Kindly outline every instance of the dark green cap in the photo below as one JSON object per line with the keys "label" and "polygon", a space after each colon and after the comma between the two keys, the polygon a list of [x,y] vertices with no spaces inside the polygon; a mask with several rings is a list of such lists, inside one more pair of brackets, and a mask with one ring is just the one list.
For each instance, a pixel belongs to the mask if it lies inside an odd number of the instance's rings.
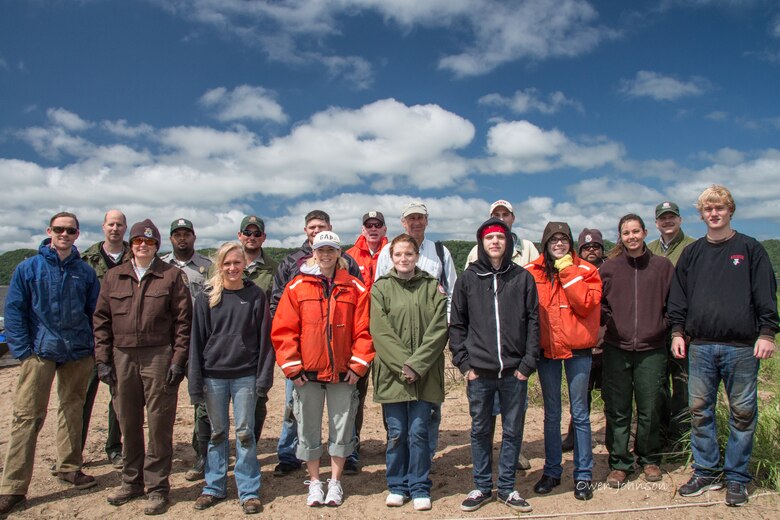
{"label": "dark green cap", "polygon": [[173,221],[170,226],[170,234],[172,235],[176,230],[181,229],[188,229],[194,233],[194,228],[192,223],[189,219],[180,218]]}
{"label": "dark green cap", "polygon": [[244,217],[241,222],[240,231],[246,230],[248,226],[252,225],[257,226],[260,232],[264,233],[264,229],[265,227],[264,222],[261,218],[254,215],[250,215]]}

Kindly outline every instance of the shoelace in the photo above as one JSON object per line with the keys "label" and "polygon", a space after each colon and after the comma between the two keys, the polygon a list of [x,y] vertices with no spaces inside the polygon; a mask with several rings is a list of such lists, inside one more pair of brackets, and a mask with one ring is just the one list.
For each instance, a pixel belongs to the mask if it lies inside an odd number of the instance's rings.
{"label": "shoelace", "polygon": [[484,496],[482,492],[478,490],[472,490],[467,496],[468,499],[476,499],[480,498]]}

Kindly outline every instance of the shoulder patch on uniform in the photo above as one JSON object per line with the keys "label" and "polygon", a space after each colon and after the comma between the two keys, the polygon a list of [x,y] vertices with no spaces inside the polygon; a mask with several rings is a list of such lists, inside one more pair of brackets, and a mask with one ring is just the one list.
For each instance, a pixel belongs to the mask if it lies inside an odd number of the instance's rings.
{"label": "shoulder patch on uniform", "polygon": [[180,274],[182,281],[185,285],[189,286],[189,281],[187,276],[185,272],[180,270]]}

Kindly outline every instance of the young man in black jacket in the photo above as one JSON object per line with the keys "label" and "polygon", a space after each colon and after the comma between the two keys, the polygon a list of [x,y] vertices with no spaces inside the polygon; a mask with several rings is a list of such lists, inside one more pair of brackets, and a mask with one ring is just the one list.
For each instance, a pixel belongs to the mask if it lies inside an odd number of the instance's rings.
{"label": "young man in black jacket", "polygon": [[[689,357],[689,396],[691,408],[691,444],[694,462],[694,473],[691,479],[678,490],[681,496],[698,496],[706,491],[723,488],[722,479],[727,483],[726,505],[739,506],[748,502],[746,486],[751,480],[749,466],[757,417],[757,379],[760,360],[771,358],[775,350],[775,335],[778,329],[776,283],[771,263],[763,246],[757,241],[732,229],[731,222],[736,206],[731,194],[724,186],[712,185],[699,196],[696,207],[707,226],[707,235],[685,248],[677,264],[667,306],[672,329],[672,351],[676,358]],[[716,432],[715,411],[718,389],[721,379],[724,383],[730,408],[729,438],[725,451],[725,459],[721,460]]]}
{"label": "young man in black jacket", "polygon": [[468,494],[461,507],[465,511],[474,511],[492,499],[492,412],[495,395],[499,398],[502,422],[502,441],[499,458],[498,499],[517,511],[528,512],[533,509],[514,489],[516,464],[525,412],[524,406],[528,377],[535,371],[539,350],[538,298],[534,279],[527,271],[512,262],[513,243],[510,230],[504,222],[492,217],[477,230],[478,260],[468,266],[455,283],[452,300],[449,335],[453,362],[467,378],[469,407],[472,420],[471,441],[475,489]]}

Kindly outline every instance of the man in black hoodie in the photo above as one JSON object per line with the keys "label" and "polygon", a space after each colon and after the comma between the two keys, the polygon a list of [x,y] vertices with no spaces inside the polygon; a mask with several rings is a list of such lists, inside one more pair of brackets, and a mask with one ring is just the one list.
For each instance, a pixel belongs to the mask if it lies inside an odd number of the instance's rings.
{"label": "man in black hoodie", "polygon": [[453,292],[449,333],[453,362],[467,378],[469,407],[472,420],[471,441],[475,489],[468,494],[461,507],[465,511],[474,511],[492,499],[492,409],[495,396],[499,397],[502,419],[502,441],[499,458],[498,499],[517,511],[528,512],[533,509],[515,490],[515,467],[524,417],[524,406],[528,377],[534,372],[539,351],[538,297],[533,276],[511,261],[513,249],[511,231],[505,223],[492,217],[477,230],[478,259],[467,268],[457,280]]}

